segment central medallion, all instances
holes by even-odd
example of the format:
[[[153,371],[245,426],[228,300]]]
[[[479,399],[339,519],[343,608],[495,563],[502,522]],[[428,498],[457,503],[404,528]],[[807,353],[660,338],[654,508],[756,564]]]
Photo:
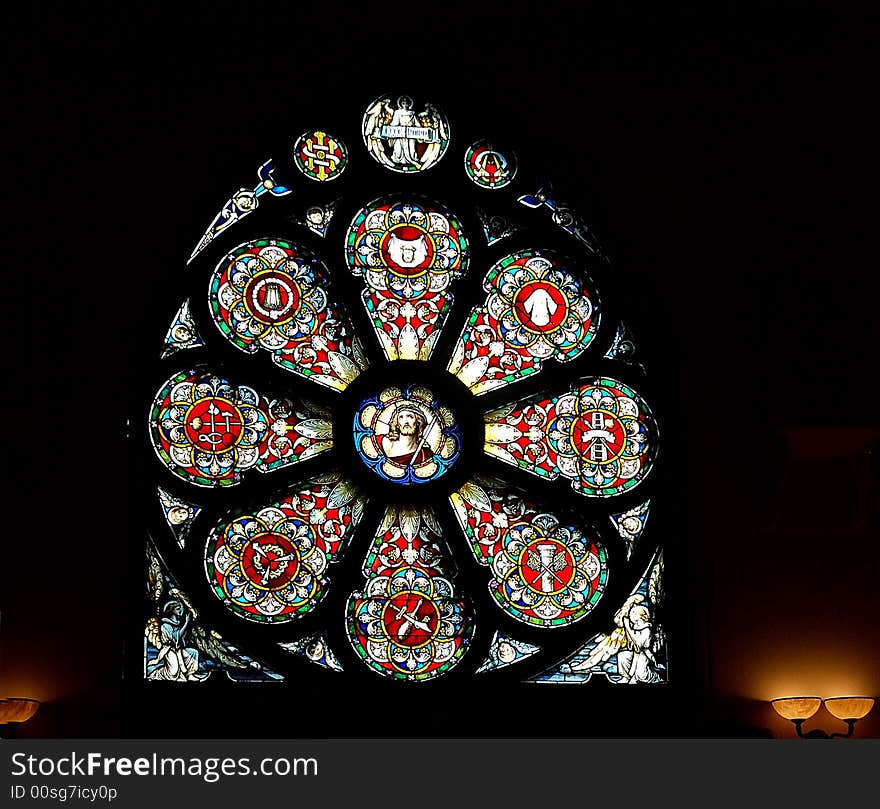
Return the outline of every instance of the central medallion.
[[[387,387],[377,395],[362,401],[356,412],[353,425],[356,451],[365,464],[383,479],[400,484],[415,484],[431,481],[443,476],[459,457],[461,450],[461,430],[456,415],[447,407],[426,387],[414,384],[401,387]]]

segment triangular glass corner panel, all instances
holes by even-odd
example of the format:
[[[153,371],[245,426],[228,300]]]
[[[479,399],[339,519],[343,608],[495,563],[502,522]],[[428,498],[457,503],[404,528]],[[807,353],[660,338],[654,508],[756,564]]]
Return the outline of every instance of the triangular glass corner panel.
[[[610,520],[626,545],[627,559],[631,558],[633,551],[645,528],[650,512],[650,499],[641,504],[624,512],[610,515]]]
[[[490,269],[483,282],[483,288],[488,294],[483,303],[473,309],[456,344],[448,369],[476,394],[486,393],[539,372],[546,361],[566,362],[576,359],[592,343],[599,326],[599,300],[592,283],[585,274],[572,268],[570,263],[546,251],[525,250],[504,257]]]
[[[193,520],[202,510],[194,505],[174,496],[159,486],[158,495],[165,519],[172,533],[180,548],[184,548]]]
[[[482,226],[487,245],[490,246],[522,230],[522,227],[512,222],[505,216],[497,214],[489,214],[481,208],[477,208],[476,210]]]
[[[456,216],[438,204],[414,198],[400,200],[378,199],[361,209],[350,225],[346,239],[345,255],[351,272],[364,280],[362,299],[377,337],[388,359],[426,360],[430,357],[454,298],[451,285],[467,271],[469,260],[468,241]]]
[[[638,352],[634,341],[628,328],[621,321],[618,325],[612,345],[604,355],[606,358],[615,360],[629,364],[644,370],[644,366],[638,359]]]
[[[480,673],[499,669],[528,658],[540,651],[540,647],[532,644],[517,640],[496,630],[486,659],[474,673]]]
[[[148,681],[203,682],[219,672],[234,682],[267,682],[284,680],[282,676],[273,672],[225,640],[206,624],[187,596],[172,579],[152,544],[147,545],[147,590],[151,613],[144,624],[144,679]]]
[[[166,335],[161,356],[164,359],[180,350],[199,347],[204,345],[198,333],[189,308],[189,302],[187,299],[180,307]]]
[[[645,573],[631,594],[616,612],[613,619],[614,628],[605,633],[597,634],[563,662],[532,678],[531,682],[550,683],[587,683],[594,675],[601,675],[611,682],[617,684],[666,683],[668,679],[666,634],[657,614],[665,601],[663,552],[659,549],[654,555]]]
[[[297,654],[313,664],[336,671],[344,671],[342,666],[330,647],[325,632],[319,632],[297,641],[282,643],[278,644],[286,651]]]

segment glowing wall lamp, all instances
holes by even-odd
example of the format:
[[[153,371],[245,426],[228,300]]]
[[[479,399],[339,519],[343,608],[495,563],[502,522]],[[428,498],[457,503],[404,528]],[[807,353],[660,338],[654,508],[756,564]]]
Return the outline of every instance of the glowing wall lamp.
[[[5,725],[7,729],[7,738],[14,738],[16,729],[18,725],[30,719],[36,712],[40,704],[39,700],[26,698],[6,698],[0,700],[0,725]]]
[[[804,738],[850,738],[853,734],[855,723],[866,716],[873,709],[874,697],[838,697],[823,699],[819,697],[802,697],[773,699],[771,703],[776,713],[794,723],[798,737]],[[820,729],[815,729],[803,734],[801,725],[815,714],[823,703],[827,711],[848,725],[848,731],[844,733],[837,732],[830,734]]]

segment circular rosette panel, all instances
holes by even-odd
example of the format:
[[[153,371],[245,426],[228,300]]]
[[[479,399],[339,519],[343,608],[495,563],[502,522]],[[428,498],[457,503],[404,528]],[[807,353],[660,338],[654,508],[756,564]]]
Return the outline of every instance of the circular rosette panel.
[[[493,598],[512,616],[523,622],[551,627],[573,623],[588,615],[604,591],[607,578],[607,562],[604,548],[586,538],[579,528],[560,526],[551,515],[538,515],[532,524],[510,526],[500,552],[493,558],[492,569],[494,576],[491,587]]]
[[[262,239],[239,245],[220,261],[210,279],[209,297],[212,316],[221,333],[240,350],[253,354],[261,349],[269,352],[277,365],[331,388],[344,389],[366,365],[359,342],[354,339],[338,305],[328,297],[327,273],[322,263],[306,249],[281,239]]]
[[[450,289],[452,281],[466,271],[469,259],[468,241],[457,218],[437,204],[414,200],[392,201],[376,200],[358,212],[347,231],[345,254],[348,264],[353,273],[364,278],[363,302],[388,359],[428,359],[453,299]]]
[[[510,150],[498,148],[491,142],[487,140],[480,140],[468,147],[464,160],[465,170],[469,179],[477,186],[488,189],[499,189],[508,186],[515,176],[517,167],[515,155]]]
[[[364,142],[371,156],[383,166],[395,172],[410,173],[427,170],[436,164],[445,154],[449,141],[449,127],[445,114],[428,102],[418,106],[411,97],[403,95],[396,98],[389,96],[381,97],[368,106],[363,118],[362,129]]]
[[[280,398],[267,398],[248,386],[236,385],[203,369],[181,371],[170,378],[158,392],[152,405],[149,422],[151,442],[158,457],[178,477],[199,486],[230,486],[239,482],[243,473],[253,468],[266,472],[309,458],[332,447],[331,426],[326,413],[312,403]]]
[[[348,161],[348,152],[344,143],[331,135],[320,130],[308,131],[299,137],[293,149],[294,164],[307,178],[321,182],[325,182],[338,178],[346,168]]]
[[[487,274],[483,286],[488,294],[484,303],[473,309],[457,344],[448,368],[478,395],[539,372],[545,360],[570,361],[581,355],[594,339],[599,325],[599,307],[598,296],[586,275],[569,267],[566,262],[547,252],[536,250],[525,250],[507,256],[496,263]]]
[[[443,475],[457,460],[461,451],[461,436],[457,419],[451,410],[440,403],[426,387],[412,385],[402,388],[387,388],[378,395],[364,401],[355,413],[354,424],[355,448],[365,464],[383,479],[404,484],[427,482]]]
[[[456,664],[470,642],[474,624],[468,619],[464,602],[456,599],[450,582],[437,576],[431,577],[410,568],[391,576],[371,579],[362,596],[351,599],[348,611],[348,630],[357,654],[374,670],[396,679],[424,680],[439,676]]]
[[[325,595],[328,583],[326,575],[328,564],[338,559],[347,543],[350,531],[358,523],[364,502],[355,486],[337,476],[319,480],[274,504],[253,513],[240,516],[215,528],[207,542],[205,568],[214,592],[234,614],[255,622],[278,623],[292,620],[312,610]]]
[[[560,475],[570,479],[575,490],[588,496],[603,497],[616,495],[635,487],[649,474],[657,454],[658,434],[656,422],[646,402],[630,387],[616,380],[605,378],[596,378],[569,392],[549,399],[532,400],[522,407],[512,406],[486,414],[486,453],[540,476],[553,479]]]

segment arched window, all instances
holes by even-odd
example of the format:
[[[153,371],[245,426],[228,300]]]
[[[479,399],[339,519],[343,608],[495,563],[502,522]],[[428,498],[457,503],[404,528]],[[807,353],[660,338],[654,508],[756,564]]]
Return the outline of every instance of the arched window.
[[[149,683],[273,683],[279,690],[317,676],[359,683],[409,683],[428,690],[447,680],[460,684],[492,678],[529,687],[658,684],[668,682],[663,547],[651,524],[663,460],[658,398],[626,320],[628,295],[589,226],[500,136],[510,133],[471,132],[430,99],[388,94],[321,127],[291,133],[282,151],[256,159],[253,181],[205,216],[205,232],[196,235],[168,321],[156,326],[157,363],[131,423],[133,450],[142,471],[135,497],[149,527],[142,677]]]

